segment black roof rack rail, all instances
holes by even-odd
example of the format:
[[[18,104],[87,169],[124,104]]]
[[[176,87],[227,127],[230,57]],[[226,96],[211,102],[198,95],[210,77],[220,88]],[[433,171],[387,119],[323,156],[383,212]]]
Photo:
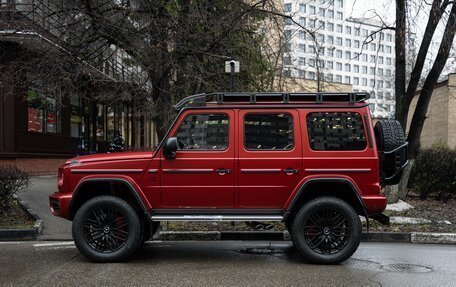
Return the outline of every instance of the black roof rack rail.
[[[263,92],[259,93],[237,92],[227,93],[217,92],[219,93],[197,94],[186,97],[176,104],[175,107],[179,109],[190,106],[200,106],[204,105],[208,102],[215,102],[218,104],[223,104],[237,102],[254,104],[267,102],[268,103],[275,102],[287,104],[306,102],[319,104],[326,102],[342,102],[352,104],[359,102],[364,102],[370,98],[370,94],[366,92],[337,92],[333,93],[329,92],[316,93],[300,92],[291,93],[277,92]]]

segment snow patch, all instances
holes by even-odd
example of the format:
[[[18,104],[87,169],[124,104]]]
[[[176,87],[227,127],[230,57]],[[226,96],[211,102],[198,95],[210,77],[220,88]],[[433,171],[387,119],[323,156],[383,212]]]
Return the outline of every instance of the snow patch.
[[[431,223],[431,221],[423,218],[405,217],[400,216],[390,217],[390,223],[393,224],[426,224]]]
[[[399,212],[407,210],[413,208],[413,206],[401,200],[400,199],[397,203],[389,204],[387,205],[386,210],[390,211],[394,211]]]

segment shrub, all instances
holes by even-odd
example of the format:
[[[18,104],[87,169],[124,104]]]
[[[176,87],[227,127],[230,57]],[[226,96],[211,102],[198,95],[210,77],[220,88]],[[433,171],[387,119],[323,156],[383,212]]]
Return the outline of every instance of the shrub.
[[[29,181],[29,173],[25,172],[14,166],[4,165],[6,166],[0,166],[0,214],[5,213],[9,210],[13,198],[16,193],[24,188],[28,185]]]
[[[411,171],[410,179],[413,187],[419,194],[422,199],[426,199],[430,195],[435,195],[439,199],[447,199],[456,193],[456,150],[448,147],[442,144],[436,144],[430,148],[421,150],[417,156]]]

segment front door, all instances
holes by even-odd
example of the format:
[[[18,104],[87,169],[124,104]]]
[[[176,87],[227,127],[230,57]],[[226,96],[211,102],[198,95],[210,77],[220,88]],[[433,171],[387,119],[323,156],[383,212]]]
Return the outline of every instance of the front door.
[[[278,209],[282,208],[302,174],[302,149],[300,137],[299,116],[298,112],[294,110],[280,110],[243,110],[239,112],[240,127],[238,140],[239,152],[239,203],[241,208],[270,208]]]
[[[214,110],[196,111],[186,111],[181,115],[179,120],[170,133],[170,137],[178,137],[179,147],[175,159],[165,159],[162,155],[161,170],[161,204],[163,208],[224,208],[233,207],[235,202],[235,184],[234,161],[235,150],[234,123],[234,111],[222,111]]]

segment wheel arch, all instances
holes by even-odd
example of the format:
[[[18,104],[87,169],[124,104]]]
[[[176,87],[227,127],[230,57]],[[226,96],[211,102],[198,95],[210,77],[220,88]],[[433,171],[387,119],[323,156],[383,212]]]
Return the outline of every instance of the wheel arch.
[[[326,196],[331,196],[339,198],[345,201],[352,206],[358,214],[364,216],[368,223],[368,215],[363,200],[362,200],[358,190],[353,182],[346,178],[330,177],[326,177],[322,178],[312,178],[302,183],[295,195],[286,209],[284,216],[284,221],[286,221],[296,213],[303,204],[315,198]]]
[[[126,178],[104,177],[102,178],[93,178],[83,179],[79,182],[74,191],[69,206],[69,219],[73,220],[75,214],[80,207],[91,198],[103,195],[110,195],[118,197],[130,203],[140,216],[147,218],[150,222],[150,217],[144,215],[148,214],[148,202],[144,202],[138,190]]]

